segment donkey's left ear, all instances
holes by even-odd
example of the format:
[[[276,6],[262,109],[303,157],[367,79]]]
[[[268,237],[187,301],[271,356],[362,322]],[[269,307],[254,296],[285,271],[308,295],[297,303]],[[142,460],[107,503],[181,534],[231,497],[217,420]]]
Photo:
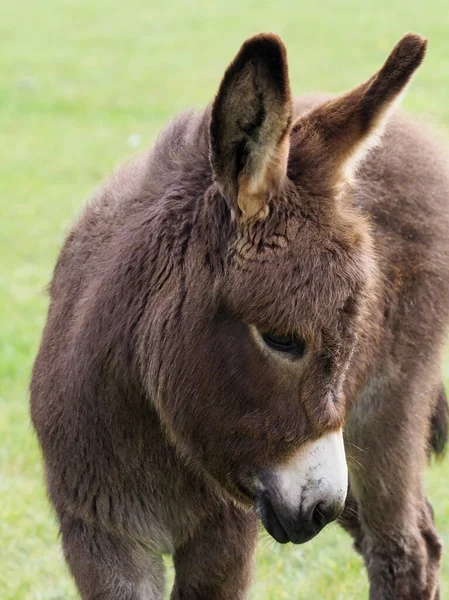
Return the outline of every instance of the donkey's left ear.
[[[268,203],[279,192],[285,177],[289,148],[289,138],[292,116],[292,103],[288,75],[286,51],[282,41],[274,34],[260,34],[246,41],[225,73],[212,107],[210,127],[210,158],[215,180],[225,197],[243,221],[264,218],[268,213]]]
[[[408,33],[394,47],[382,68],[366,82],[343,95],[324,103],[298,119],[293,127],[292,142],[295,146],[295,151],[302,163],[302,171],[314,175],[319,180],[337,184],[343,180],[350,179],[358,163],[379,139],[390,114],[401,99],[414,73],[421,63],[425,55],[427,40],[416,34]]]

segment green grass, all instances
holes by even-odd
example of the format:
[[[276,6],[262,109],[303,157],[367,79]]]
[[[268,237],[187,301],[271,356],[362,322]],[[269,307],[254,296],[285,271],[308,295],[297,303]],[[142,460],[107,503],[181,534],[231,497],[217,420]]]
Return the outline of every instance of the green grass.
[[[372,74],[399,37],[410,29],[430,37],[429,55],[412,86],[404,105],[449,130],[449,5],[447,0],[378,0],[327,2],[228,0],[219,3],[213,0],[136,0],[100,2],[93,0],[3,2],[0,23],[0,404],[0,597],[5,600],[72,599],[77,597],[61,556],[54,519],[45,497],[39,451],[29,423],[27,384],[47,308],[46,286],[65,231],[85,197],[116,164],[153,139],[161,125],[182,108],[206,104],[213,96],[223,70],[245,37],[267,29],[279,33],[288,45],[293,91],[345,90]],[[284,548],[262,538],[251,599],[360,599],[367,596],[367,580],[360,559],[351,551],[349,539],[336,527],[329,527],[315,540],[305,546]],[[432,468],[426,481],[434,507],[439,531],[449,548],[449,460]],[[449,594],[449,561],[446,556],[442,572],[442,598]]]

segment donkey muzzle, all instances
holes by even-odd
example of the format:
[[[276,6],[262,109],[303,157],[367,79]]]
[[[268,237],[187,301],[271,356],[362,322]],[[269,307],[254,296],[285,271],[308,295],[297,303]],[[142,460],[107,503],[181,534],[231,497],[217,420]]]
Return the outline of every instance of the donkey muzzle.
[[[261,471],[256,479],[257,492],[256,499],[256,510],[264,526],[273,538],[280,543],[303,543],[310,540],[326,525],[337,518],[343,510],[347,493],[348,475],[342,431],[328,433],[317,440],[305,444],[284,466]]]

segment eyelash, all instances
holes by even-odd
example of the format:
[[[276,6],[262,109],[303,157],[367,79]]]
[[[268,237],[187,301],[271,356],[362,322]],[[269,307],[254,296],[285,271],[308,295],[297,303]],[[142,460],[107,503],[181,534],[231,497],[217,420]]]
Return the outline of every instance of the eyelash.
[[[277,335],[271,332],[261,332],[261,336],[265,344],[270,348],[279,352],[292,355],[298,358],[300,358],[304,355],[306,348],[305,341],[294,336],[283,336]]]

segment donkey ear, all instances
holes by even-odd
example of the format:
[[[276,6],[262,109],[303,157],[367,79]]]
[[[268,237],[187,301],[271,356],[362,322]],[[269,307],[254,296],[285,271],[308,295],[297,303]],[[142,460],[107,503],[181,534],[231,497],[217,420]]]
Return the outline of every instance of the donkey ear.
[[[260,34],[246,41],[226,71],[213,104],[210,125],[210,158],[215,180],[224,195],[230,203],[241,215],[244,222],[253,217],[264,218],[268,213],[268,204],[280,189],[286,173],[292,113],[292,105],[285,48],[281,40],[273,34]]]
[[[299,119],[294,125],[292,137],[296,146],[303,146],[302,156],[307,156],[306,162],[310,165],[322,165],[327,174],[320,173],[319,177],[329,180],[329,176],[337,183],[343,179],[351,177],[359,161],[363,159],[368,150],[378,142],[390,114],[400,101],[413,74],[422,62],[426,50],[427,40],[416,34],[409,33],[402,38],[393,49],[383,67],[365,83],[346,94],[326,102]]]

